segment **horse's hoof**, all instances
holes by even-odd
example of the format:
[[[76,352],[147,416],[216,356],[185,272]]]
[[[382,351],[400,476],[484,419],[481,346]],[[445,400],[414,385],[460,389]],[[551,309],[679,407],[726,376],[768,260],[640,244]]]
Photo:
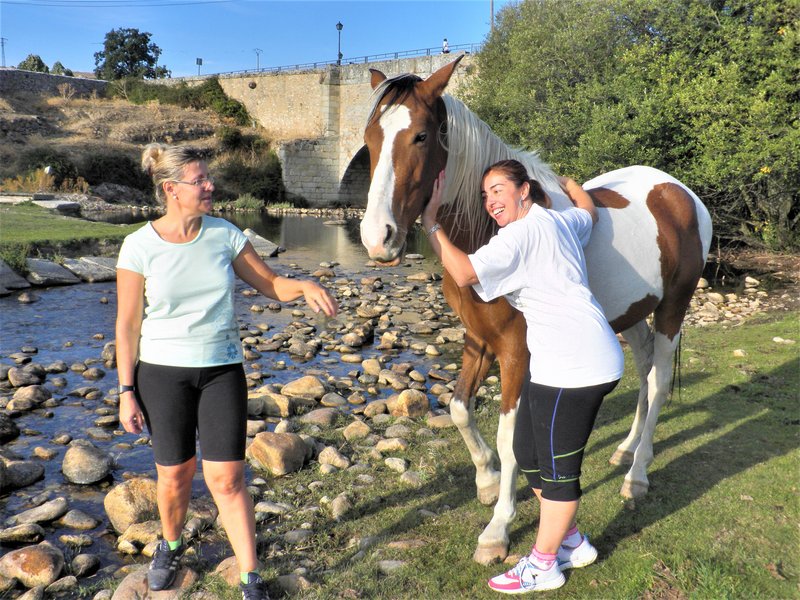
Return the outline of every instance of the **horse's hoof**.
[[[507,546],[503,545],[494,545],[490,546],[478,546],[473,555],[473,560],[485,566],[504,561],[508,554]]]
[[[625,499],[635,499],[644,497],[647,493],[649,488],[649,484],[644,482],[624,480],[620,493]]]
[[[477,497],[480,503],[487,506],[493,505],[498,501],[500,486],[498,480],[498,483],[482,488],[478,488],[477,493]]]
[[[609,460],[609,463],[616,466],[629,465],[633,464],[634,460],[634,453],[626,450],[617,449]]]

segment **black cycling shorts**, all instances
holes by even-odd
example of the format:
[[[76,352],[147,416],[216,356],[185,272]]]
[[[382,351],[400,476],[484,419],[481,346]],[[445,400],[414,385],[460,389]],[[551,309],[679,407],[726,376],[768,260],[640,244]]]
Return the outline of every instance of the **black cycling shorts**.
[[[238,461],[244,459],[246,439],[247,389],[242,363],[208,367],[172,367],[139,362],[135,374],[136,398],[144,415],[147,427],[150,432],[156,463],[163,466],[180,465],[195,456],[198,436],[203,460],[216,461]]]
[[[607,383],[579,388],[558,388],[528,382],[523,387],[515,425],[513,448],[517,462],[532,488],[541,490],[543,499],[559,501],[574,501],[581,497],[580,477],[584,451],[603,398],[615,388],[619,380]]]

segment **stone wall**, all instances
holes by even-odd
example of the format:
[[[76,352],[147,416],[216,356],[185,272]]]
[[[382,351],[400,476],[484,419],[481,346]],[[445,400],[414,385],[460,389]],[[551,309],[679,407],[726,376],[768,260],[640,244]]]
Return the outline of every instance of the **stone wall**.
[[[108,85],[108,81],[56,75],[8,68],[0,68],[0,94],[6,94],[19,91],[56,96],[62,95],[57,87],[67,82],[75,89],[76,95],[87,96],[96,90],[98,94],[102,94]]]

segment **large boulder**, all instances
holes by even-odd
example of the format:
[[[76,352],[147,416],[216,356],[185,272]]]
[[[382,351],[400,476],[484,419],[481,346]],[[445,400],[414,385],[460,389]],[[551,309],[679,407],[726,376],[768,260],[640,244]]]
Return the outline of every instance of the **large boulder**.
[[[394,416],[405,416],[413,418],[424,416],[430,409],[429,401],[426,394],[418,390],[410,389],[406,389],[400,393],[395,402],[390,405],[390,413]]]
[[[41,286],[66,285],[80,283],[80,279],[72,273],[57,263],[44,259],[40,259],[26,258],[26,265],[29,272],[26,279],[32,284]]]
[[[132,524],[158,519],[158,512],[156,490],[156,482],[152,479],[140,477],[131,479],[116,486],[107,494],[104,500],[104,507],[112,525],[117,532],[123,534]]]
[[[66,498],[58,497],[41,505],[14,515],[6,520],[6,525],[13,526],[23,524],[35,524],[52,522],[66,514],[68,508],[68,504]]]
[[[153,592],[149,590],[147,579],[147,567],[143,567],[126,576],[115,590],[111,600],[138,600],[142,599],[175,600],[188,596],[187,590],[196,584],[199,579],[198,573],[187,567],[182,567],[177,573],[174,581],[168,590]]]
[[[280,393],[291,398],[311,399],[318,401],[325,395],[326,391],[324,386],[320,380],[314,376],[308,375],[288,383],[283,386]]]
[[[247,449],[247,457],[253,466],[262,470],[266,470],[277,476],[285,475],[292,472],[299,471],[305,463],[308,447],[299,435],[291,433],[262,432],[255,436],[253,443]]]
[[[47,586],[57,580],[63,569],[65,561],[62,552],[47,542],[43,542],[37,545],[10,551],[0,559],[0,575],[9,578],[15,578],[28,588],[33,588],[37,586]]]
[[[106,452],[96,447],[87,440],[76,440],[71,443],[64,456],[62,464],[62,471],[66,479],[72,483],[84,485],[93,484],[107,477],[113,467],[113,458]]]
[[[29,385],[41,384],[45,381],[46,375],[46,370],[40,365],[33,362],[22,367],[15,367],[10,369],[7,374],[10,382],[14,387],[31,386]]]

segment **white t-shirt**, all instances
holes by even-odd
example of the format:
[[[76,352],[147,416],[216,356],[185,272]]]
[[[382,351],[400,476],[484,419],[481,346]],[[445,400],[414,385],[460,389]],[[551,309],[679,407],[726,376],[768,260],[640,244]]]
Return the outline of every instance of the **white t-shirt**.
[[[623,371],[623,357],[621,348],[598,303],[589,289],[583,247],[588,242],[592,228],[591,215],[585,210],[574,208],[559,212],[534,205],[525,217],[504,227],[485,245],[469,256],[479,282],[472,287],[485,302],[504,295],[512,305],[523,313],[527,324],[527,344],[531,354],[530,369],[532,382],[548,386],[575,388],[601,384],[619,379]]]
[[[186,243],[170,243],[161,238],[150,223],[126,237],[120,250],[117,267],[142,274],[145,279],[145,315],[142,325],[138,357],[144,362],[166,366],[199,367],[233,364],[244,360],[234,312],[234,272],[231,264],[245,246],[247,238],[239,229],[224,219],[203,216],[200,231],[194,240]]]

